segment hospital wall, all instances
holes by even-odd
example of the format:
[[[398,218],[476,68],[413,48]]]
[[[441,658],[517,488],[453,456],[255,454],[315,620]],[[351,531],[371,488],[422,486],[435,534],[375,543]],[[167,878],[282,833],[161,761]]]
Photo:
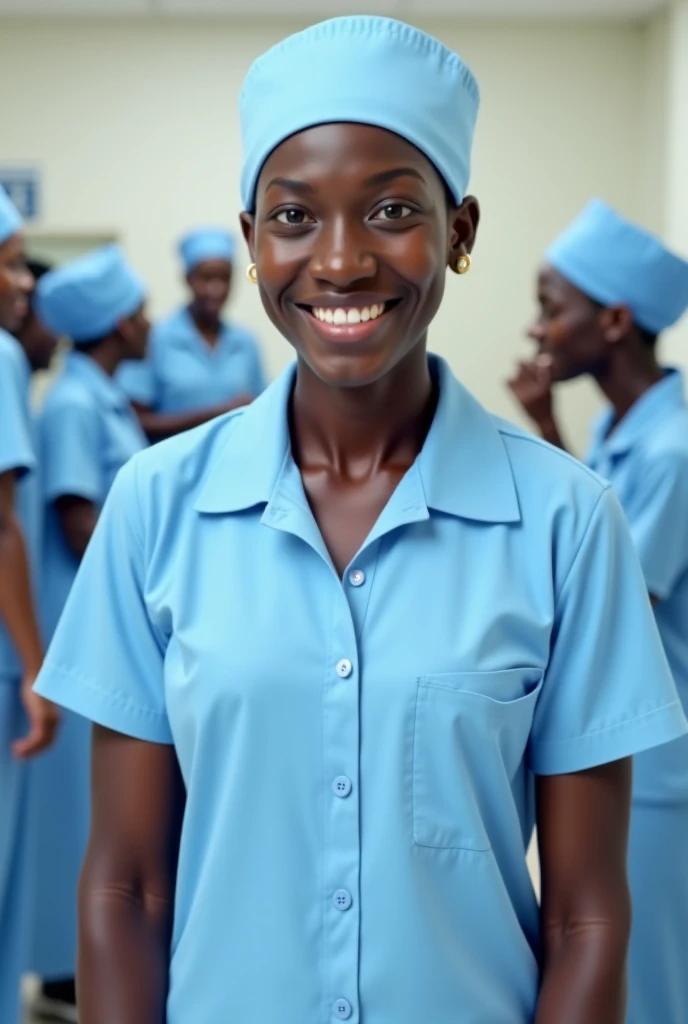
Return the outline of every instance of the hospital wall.
[[[182,296],[171,242],[184,228],[202,221],[237,222],[240,154],[236,96],[252,58],[294,26],[200,21],[31,21],[0,21],[0,91],[13,99],[0,109],[1,161],[38,164],[44,177],[44,214],[39,230],[120,236],[149,283],[153,313],[161,314]],[[523,331],[533,311],[533,277],[544,246],[592,194],[599,194],[652,228],[662,229],[666,210],[659,195],[650,196],[652,182],[664,178],[664,113],[656,108],[667,87],[664,63],[668,36],[664,26],[471,22],[423,24],[464,55],[482,83],[483,105],[476,145],[472,189],[482,202],[483,218],[472,272],[465,278],[448,277],[446,299],[432,333],[432,347],[448,358],[460,376],[488,406],[504,416],[519,418],[502,384],[516,357],[529,351]],[[290,350],[264,318],[257,293],[240,274],[233,315],[256,328],[263,340],[269,369],[276,374],[290,357]],[[587,421],[597,403],[586,383],[568,386],[562,400],[567,433],[579,451],[585,443]]]

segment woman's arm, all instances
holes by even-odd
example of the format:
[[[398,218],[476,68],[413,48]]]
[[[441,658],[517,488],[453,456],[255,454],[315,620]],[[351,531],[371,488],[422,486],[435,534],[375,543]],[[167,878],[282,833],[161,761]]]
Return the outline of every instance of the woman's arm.
[[[253,396],[247,395],[239,395],[233,400],[219,405],[181,413],[159,413],[147,407],[136,402],[132,404],[144,432],[152,442],[158,441],[201,425],[219,416],[248,404],[253,400]]]
[[[630,933],[631,905],[626,872],[626,863],[632,775],[630,758],[576,774],[544,777],[537,779],[537,822],[542,881],[541,929],[542,933],[542,977],[535,1024],[624,1024],[626,1001],[626,958]]]
[[[96,525],[98,517],[98,509],[94,503],[77,496],[65,495],[57,499],[56,504],[59,520],[65,542],[76,559],[80,561],[83,557]]]
[[[90,840],[80,883],[79,904],[80,931],[78,973],[78,1000],[81,1024],[165,1024],[177,859],[186,794],[173,746],[142,742],[95,725],[93,736],[92,773],[92,820]]]
[[[59,714],[56,707],[33,692],[33,686],[43,660],[43,650],[32,593],[29,563],[23,532],[15,511],[16,487],[16,474],[12,471],[0,473],[0,615],[19,657],[23,670],[21,697],[29,724],[28,734],[13,744],[13,755],[23,758],[34,756],[52,743],[59,721]]]

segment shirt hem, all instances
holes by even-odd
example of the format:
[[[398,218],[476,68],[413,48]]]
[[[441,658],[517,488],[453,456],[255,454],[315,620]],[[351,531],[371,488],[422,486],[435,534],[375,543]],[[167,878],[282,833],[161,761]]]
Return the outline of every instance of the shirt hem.
[[[531,747],[531,768],[535,775],[548,775],[565,774],[584,770],[625,758],[668,743],[688,733],[688,726],[681,703],[677,700],[638,717],[624,721],[614,726],[568,740],[534,743]]]
[[[122,696],[106,693],[86,678],[78,675],[58,665],[45,662],[34,689],[38,694],[95,723],[128,736],[146,741],[169,745],[173,745],[173,738],[165,716],[152,709],[138,707]]]

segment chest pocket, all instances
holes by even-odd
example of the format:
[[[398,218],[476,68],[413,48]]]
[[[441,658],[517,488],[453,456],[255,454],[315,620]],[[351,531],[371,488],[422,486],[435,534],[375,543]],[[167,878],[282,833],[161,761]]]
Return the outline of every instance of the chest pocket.
[[[524,756],[530,735],[536,703],[543,677],[542,670],[535,668],[517,668],[494,672],[454,673],[422,677],[418,680],[413,753],[413,824],[415,845],[443,849],[456,849],[483,852],[490,851],[490,820],[512,812],[509,805],[514,777],[523,770]]]

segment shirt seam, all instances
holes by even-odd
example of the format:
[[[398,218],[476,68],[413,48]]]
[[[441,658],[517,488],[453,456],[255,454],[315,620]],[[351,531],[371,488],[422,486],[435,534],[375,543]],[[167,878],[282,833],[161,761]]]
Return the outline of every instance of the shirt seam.
[[[574,555],[570,566],[562,582],[556,597],[556,603],[558,604],[570,578],[576,566],[587,539],[601,503],[604,496],[611,492],[611,484],[605,483],[594,504],[590,517]]]
[[[676,700],[669,703],[661,705],[639,715],[624,719],[612,725],[606,726],[571,737],[552,740],[533,741],[533,748],[538,749],[550,747],[560,747],[565,745],[574,744],[615,732],[648,719],[678,708],[682,711],[682,705],[680,700]]]
[[[44,669],[45,674],[56,673],[69,680],[84,686],[97,695],[106,703],[117,706],[122,710],[129,712],[135,717],[149,719],[167,725],[167,717],[165,713],[150,708],[146,708],[135,704],[128,698],[116,691],[105,691],[95,684],[90,678],[64,666],[57,662],[46,662]]]

